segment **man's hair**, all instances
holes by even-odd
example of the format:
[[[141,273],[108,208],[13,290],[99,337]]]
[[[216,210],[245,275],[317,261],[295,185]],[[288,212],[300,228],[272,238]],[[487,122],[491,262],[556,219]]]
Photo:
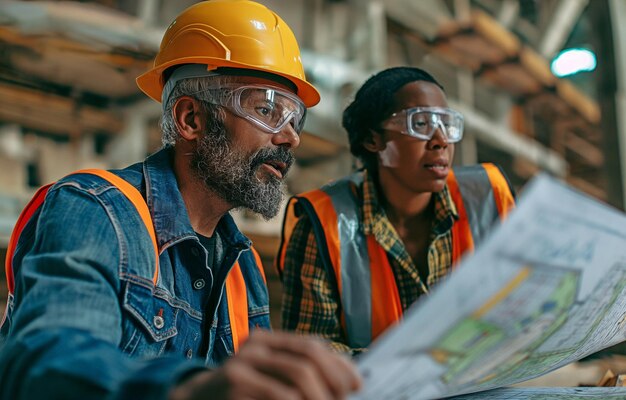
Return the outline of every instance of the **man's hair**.
[[[207,90],[229,83],[237,82],[238,77],[225,75],[221,76],[183,79],[177,83],[170,95],[162,116],[160,123],[162,134],[162,144],[165,146],[173,146],[180,137],[173,116],[172,109],[174,105],[181,96],[191,96],[201,101],[207,116],[207,132],[216,132],[223,127],[223,108],[211,103],[212,95],[217,92]]]
[[[443,90],[442,85],[437,82],[433,76],[421,69],[413,67],[394,67],[382,71],[370,77],[357,92],[353,101],[343,112],[342,124],[348,134],[351,153],[362,161],[367,168],[373,168],[376,164],[375,154],[364,148],[362,144],[371,134],[371,130],[378,130],[380,123],[386,119],[392,112],[395,93],[406,84],[417,81],[424,81],[434,83]]]

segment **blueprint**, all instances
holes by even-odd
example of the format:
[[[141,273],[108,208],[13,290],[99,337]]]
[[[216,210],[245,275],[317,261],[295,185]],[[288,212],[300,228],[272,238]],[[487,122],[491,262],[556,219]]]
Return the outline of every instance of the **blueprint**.
[[[456,400],[557,400],[582,399],[624,400],[626,397],[626,388],[622,387],[617,388],[585,387],[583,388],[516,388],[495,389],[490,391],[450,398]]]
[[[474,254],[464,259],[459,267],[428,296],[420,300],[408,310],[403,321],[383,335],[358,360],[358,367],[364,378],[364,389],[352,399],[416,400],[437,398],[484,391],[509,385],[539,376],[626,339],[626,215],[585,196],[546,176],[540,176],[528,184],[516,210],[499,226]],[[612,393],[582,388],[548,394],[525,389],[504,389],[465,398],[524,399],[561,399],[571,395],[612,399]],[[615,398],[626,398],[626,392],[621,391]]]

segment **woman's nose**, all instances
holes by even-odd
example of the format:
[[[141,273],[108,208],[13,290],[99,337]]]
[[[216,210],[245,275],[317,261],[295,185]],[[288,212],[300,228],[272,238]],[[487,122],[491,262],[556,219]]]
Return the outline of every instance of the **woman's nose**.
[[[428,149],[439,149],[443,148],[443,149],[447,148],[448,144],[447,137],[444,131],[445,127],[439,122],[434,133],[432,138],[428,142]]]

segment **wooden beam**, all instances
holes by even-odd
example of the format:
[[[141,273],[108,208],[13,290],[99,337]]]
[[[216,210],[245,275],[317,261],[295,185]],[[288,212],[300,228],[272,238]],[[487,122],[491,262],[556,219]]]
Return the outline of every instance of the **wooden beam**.
[[[496,20],[486,13],[482,11],[474,9],[471,16],[473,29],[491,43],[502,51],[509,57],[517,55],[521,47],[521,42],[515,35],[504,27]]]
[[[466,57],[479,60],[482,65],[496,65],[504,62],[508,57],[506,50],[494,45],[490,40],[474,32],[468,33],[467,32],[450,37],[448,41],[454,50],[464,57]]]
[[[93,107],[80,105],[71,99],[34,90],[5,85],[0,85],[0,119],[8,122],[17,123],[31,129],[55,134],[72,135],[79,135],[87,133],[99,132],[118,133],[123,126],[120,116],[112,112],[101,110]]]
[[[512,62],[498,65],[496,67],[485,70],[480,76],[483,80],[497,87],[506,91],[516,97],[532,95],[540,92],[543,88],[542,83],[520,65]]]
[[[590,122],[594,124],[599,124],[601,117],[600,107],[597,103],[578,90],[570,81],[561,78],[556,85],[557,93],[563,100]]]
[[[568,132],[564,139],[564,144],[567,149],[572,151],[578,155],[582,159],[586,161],[590,165],[599,168],[604,164],[604,154],[599,148],[586,140],[578,136],[572,132]]]
[[[572,111],[571,107],[567,104],[557,95],[553,92],[542,91],[524,99],[526,105],[532,109],[534,113],[535,113],[543,119],[549,121],[558,116],[571,115]]]
[[[546,59],[538,53],[527,46],[523,46],[519,54],[519,60],[524,69],[536,79],[545,87],[552,87],[556,84],[558,80],[552,73]]]
[[[456,66],[468,69],[475,73],[481,68],[482,60],[475,55],[465,53],[458,50],[457,46],[453,46],[450,42],[444,41],[434,46],[433,49],[434,53],[451,64]]]

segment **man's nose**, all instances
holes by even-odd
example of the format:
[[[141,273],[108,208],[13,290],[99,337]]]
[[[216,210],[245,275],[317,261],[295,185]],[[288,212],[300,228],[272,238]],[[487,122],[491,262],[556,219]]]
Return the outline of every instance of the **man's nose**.
[[[286,125],[279,133],[273,134],[272,139],[272,143],[277,146],[286,146],[291,149],[294,149],[298,147],[300,143],[300,137],[294,128],[291,122],[286,124]]]

